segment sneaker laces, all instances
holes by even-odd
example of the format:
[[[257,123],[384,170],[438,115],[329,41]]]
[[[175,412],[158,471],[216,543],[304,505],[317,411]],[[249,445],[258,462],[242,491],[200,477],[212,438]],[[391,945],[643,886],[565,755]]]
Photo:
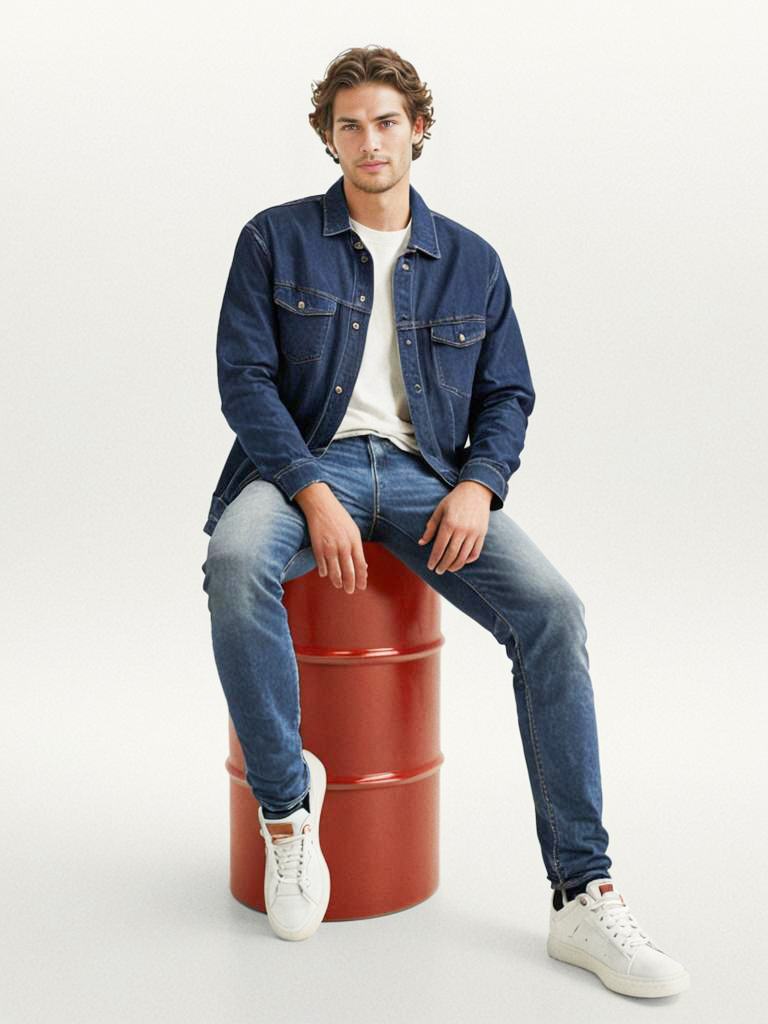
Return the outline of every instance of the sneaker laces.
[[[271,848],[274,852],[278,887],[278,893],[281,886],[298,884],[302,887],[310,885],[310,879],[307,871],[309,860],[308,846],[305,841],[310,833],[303,832],[292,836],[273,838],[271,842]]]
[[[590,907],[591,912],[597,915],[602,927],[611,934],[614,940],[619,940],[620,945],[632,948],[648,944],[653,945],[647,933],[642,929],[632,913],[616,893],[606,893],[602,898]]]

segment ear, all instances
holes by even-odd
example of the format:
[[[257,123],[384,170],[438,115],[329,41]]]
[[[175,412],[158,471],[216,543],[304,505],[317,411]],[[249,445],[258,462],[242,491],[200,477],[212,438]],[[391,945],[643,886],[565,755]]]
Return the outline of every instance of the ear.
[[[419,141],[423,134],[424,128],[424,117],[421,113],[416,119],[413,126],[413,130],[418,136],[413,140],[414,142]]]

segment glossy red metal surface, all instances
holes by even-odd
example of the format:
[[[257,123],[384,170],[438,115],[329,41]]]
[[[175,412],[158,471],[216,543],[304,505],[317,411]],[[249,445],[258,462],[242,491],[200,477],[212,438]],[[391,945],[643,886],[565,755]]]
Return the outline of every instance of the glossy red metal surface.
[[[304,747],[320,757],[326,768],[328,783],[320,825],[321,844],[331,875],[331,898],[324,920],[355,919],[395,912],[424,901],[437,889],[439,877],[439,770],[443,760],[439,737],[440,602],[437,593],[379,544],[367,541],[363,546],[368,566],[367,590],[347,594],[313,571],[284,584],[284,600],[299,667],[301,695],[301,733]],[[258,803],[245,781],[242,752],[230,718],[229,725],[230,754],[226,763],[230,776],[230,888],[237,900],[264,913],[264,843],[258,831]]]

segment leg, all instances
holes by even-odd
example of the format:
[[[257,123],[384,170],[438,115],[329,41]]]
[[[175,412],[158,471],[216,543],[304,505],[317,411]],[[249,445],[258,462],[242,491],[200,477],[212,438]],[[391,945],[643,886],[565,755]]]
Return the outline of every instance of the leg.
[[[551,888],[572,887],[592,878],[608,877],[611,861],[606,852],[608,835],[602,823],[602,797],[597,732],[586,642],[584,606],[574,591],[531,540],[502,509],[491,512],[489,528],[480,558],[455,572],[436,573],[426,567],[433,543],[419,546],[417,542],[436,504],[450,489],[419,457],[404,453],[385,442],[375,447],[380,498],[374,537],[454,605],[488,629],[506,649],[513,666],[513,682],[519,727],[534,801],[537,835]]]
[[[225,510],[209,541],[203,588],[208,595],[214,655],[217,669],[246,764],[246,779],[258,801],[271,811],[284,810],[305,796],[309,789],[309,772],[301,754],[299,685],[298,670],[282,596],[286,571],[299,562],[304,573],[312,567],[303,552],[309,542],[304,516],[270,481],[252,480]]]
[[[301,753],[299,672],[283,600],[283,582],[300,576],[317,567],[303,511],[270,482],[257,479],[246,485],[224,512],[209,541],[203,588],[208,595],[214,655],[219,676],[246,764],[246,780],[261,805],[273,814],[286,811],[306,796],[310,787],[309,771]],[[351,494],[361,475],[353,471],[364,459],[364,447],[345,446],[344,492],[351,500],[340,499],[363,531],[368,525],[363,507]],[[339,461],[334,447],[323,455],[324,468]]]

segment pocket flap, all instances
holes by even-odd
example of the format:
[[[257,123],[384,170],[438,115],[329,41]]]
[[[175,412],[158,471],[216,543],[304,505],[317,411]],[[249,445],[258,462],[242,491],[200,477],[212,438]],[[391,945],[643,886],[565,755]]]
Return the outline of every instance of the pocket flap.
[[[337,302],[334,298],[323,296],[311,291],[294,286],[275,286],[273,295],[275,303],[293,312],[303,315],[331,315],[336,311]]]
[[[464,321],[436,325],[432,326],[431,331],[432,340],[441,343],[461,347],[469,345],[483,338],[486,332],[485,319],[480,320]]]

